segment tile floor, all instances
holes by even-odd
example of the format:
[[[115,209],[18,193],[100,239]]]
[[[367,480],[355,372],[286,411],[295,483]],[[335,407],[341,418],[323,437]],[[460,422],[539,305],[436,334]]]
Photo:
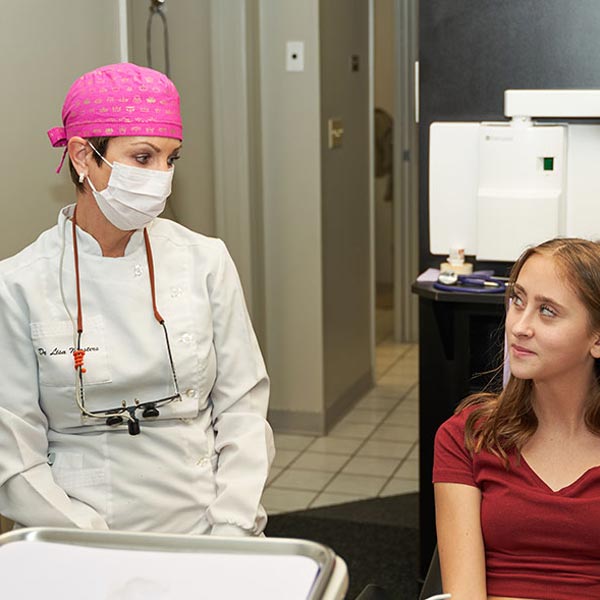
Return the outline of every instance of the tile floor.
[[[268,513],[273,514],[347,502],[368,498],[418,491],[418,346],[414,344],[398,344],[388,340],[378,343],[376,350],[376,387],[361,399],[346,417],[335,426],[327,436],[317,437],[274,433],[277,453],[268,484],[263,497],[263,503]]]

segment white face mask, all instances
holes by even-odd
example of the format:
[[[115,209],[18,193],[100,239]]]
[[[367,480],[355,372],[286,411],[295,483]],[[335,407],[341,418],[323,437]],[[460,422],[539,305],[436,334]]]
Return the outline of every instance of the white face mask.
[[[171,192],[171,185],[174,172],[174,167],[166,171],[153,170],[125,165],[117,162],[110,163],[101,155],[102,160],[111,167],[112,171],[106,188],[98,192],[88,176],[87,179],[97,203],[104,216],[117,228],[126,231],[140,229],[146,226],[164,210],[167,199]],[[97,150],[90,145],[97,154]]]

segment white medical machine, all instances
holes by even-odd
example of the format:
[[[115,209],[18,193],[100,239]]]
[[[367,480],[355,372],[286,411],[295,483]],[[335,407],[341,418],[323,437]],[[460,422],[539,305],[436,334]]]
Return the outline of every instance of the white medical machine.
[[[429,199],[430,253],[447,256],[451,249],[464,249],[466,254],[487,261],[514,261],[525,248],[557,236],[581,237],[595,240],[600,238],[600,125],[584,121],[564,123],[554,121],[565,118],[600,119],[600,90],[506,90],[504,100],[506,122],[435,122],[430,126]],[[554,122],[535,122],[535,118],[552,118]]]

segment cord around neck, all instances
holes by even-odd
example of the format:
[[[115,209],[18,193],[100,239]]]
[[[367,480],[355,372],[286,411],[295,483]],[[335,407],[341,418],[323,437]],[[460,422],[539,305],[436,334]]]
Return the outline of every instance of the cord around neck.
[[[76,205],[72,217],[72,224],[73,246],[76,286],[77,308],[77,332],[80,336],[83,331],[83,321],[81,295],[79,261],[77,235],[77,221],[76,219],[77,209]],[[159,324],[164,325],[164,319],[159,312],[156,303],[155,275],[152,251],[147,228],[143,229],[144,238],[149,275],[153,311],[155,318]]]

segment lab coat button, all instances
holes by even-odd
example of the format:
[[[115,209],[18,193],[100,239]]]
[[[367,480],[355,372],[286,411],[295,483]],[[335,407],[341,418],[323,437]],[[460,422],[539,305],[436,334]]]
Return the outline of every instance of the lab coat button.
[[[139,277],[142,275],[143,271],[143,269],[141,265],[138,264],[134,266],[134,275],[135,277]]]
[[[171,290],[171,295],[174,299],[175,298],[183,294],[183,292],[182,288],[178,287],[172,287]]]
[[[194,389],[191,388],[186,390],[185,395],[190,398],[193,398],[197,396],[197,391]]]
[[[181,336],[181,341],[186,344],[192,342],[193,340],[193,336],[190,334],[186,333]]]

